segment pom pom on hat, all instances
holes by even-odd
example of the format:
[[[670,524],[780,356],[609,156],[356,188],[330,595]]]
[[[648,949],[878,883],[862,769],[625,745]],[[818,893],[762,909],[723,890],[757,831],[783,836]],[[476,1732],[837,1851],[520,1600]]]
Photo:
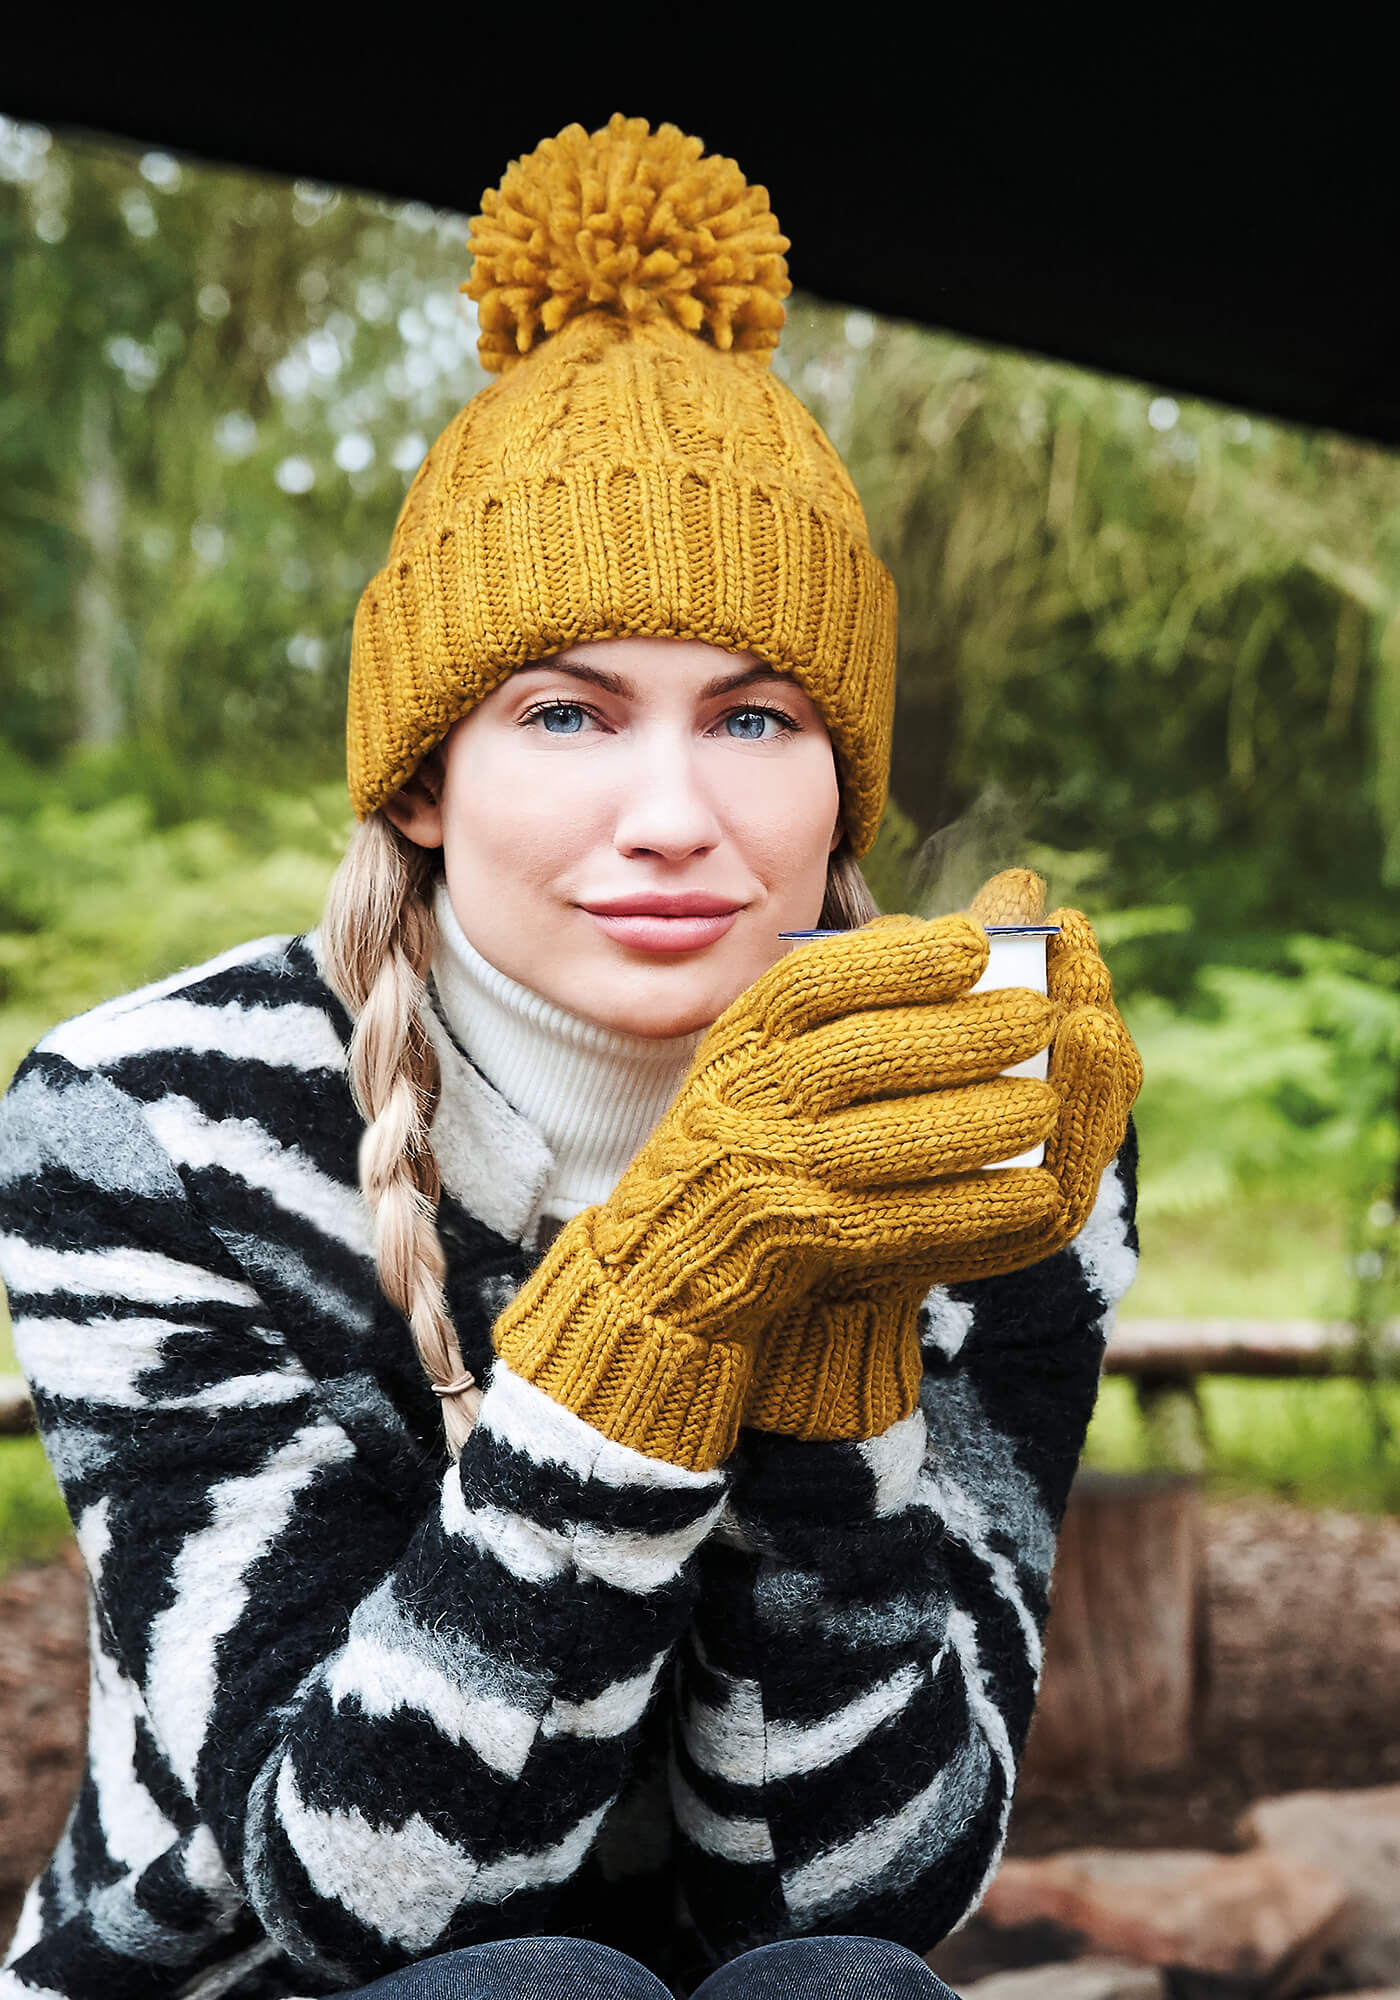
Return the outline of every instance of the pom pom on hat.
[[[472,275],[462,289],[478,303],[479,360],[490,373],[508,371],[573,317],[599,311],[636,321],[664,317],[722,350],[736,350],[766,360],[777,344],[790,285],[784,254],[788,248],[762,187],[750,187],[734,160],[703,154],[702,142],[665,123],[652,133],[646,120],[615,116],[592,136],[576,123],[510,166],[499,188],[486,192],[471,228]]]

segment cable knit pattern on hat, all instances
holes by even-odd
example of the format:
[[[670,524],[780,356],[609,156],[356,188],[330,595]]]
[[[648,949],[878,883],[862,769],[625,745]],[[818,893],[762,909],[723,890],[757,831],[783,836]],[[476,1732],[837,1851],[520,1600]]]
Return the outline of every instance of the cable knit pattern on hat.
[[[433,966],[433,985],[443,1016],[463,1051],[506,1101],[537,1129],[555,1163],[540,1208],[541,1217],[565,1220],[608,1195],[675,1097],[703,1031],[661,1040],[604,1029],[554,1004],[489,964],[465,935],[443,883],[435,896],[439,943]]]
[[[349,792],[362,819],[388,799],[452,725],[517,667],[585,641],[635,634],[703,641],[791,673],[816,704],[832,736],[850,845],[858,856],[871,846],[885,802],[894,701],[895,587],[871,546],[860,501],[837,453],[807,410],[767,366],[787,279],[773,220],[731,162],[699,159],[699,145],[664,127],[647,139],[644,121],[617,119],[590,137],[573,128],[518,164],[473,227],[474,277],[489,365],[514,364],[468,403],[432,446],[405,499],[385,566],[364,590],[354,624],[347,722]],[[579,230],[549,233],[546,218],[578,213]]]

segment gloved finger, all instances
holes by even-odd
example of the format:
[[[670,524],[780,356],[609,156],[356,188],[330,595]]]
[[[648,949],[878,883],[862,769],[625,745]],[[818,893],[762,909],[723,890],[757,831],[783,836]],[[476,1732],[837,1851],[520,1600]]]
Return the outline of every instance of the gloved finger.
[[[845,1188],[891,1188],[965,1174],[1017,1156],[1044,1142],[1056,1125],[1062,1099],[1048,1084],[1035,1079],[999,1077],[989,1082],[856,1106],[833,1114],[817,1128],[819,1142],[812,1155],[810,1171],[824,1183]]]
[[[1060,1213],[1056,1210],[1027,1229],[1012,1231],[980,1243],[951,1248],[940,1265],[936,1281],[943,1285],[967,1283],[1003,1275],[1033,1266],[1063,1247],[1068,1238],[1063,1229]]]
[[[1052,962],[1058,955],[1086,950],[1097,954],[1098,950],[1096,935],[1087,917],[1076,909],[1062,906],[1051,912],[1045,919],[1046,924],[1055,927],[1057,934],[1050,939],[1047,950],[1047,958]]]
[[[922,1006],[853,1013],[819,1026],[784,1047],[783,1076],[777,1084],[786,1100],[813,1114],[868,1099],[899,1096],[987,1080],[1047,1048],[1061,1015],[1049,998],[1024,988],[1005,988]]]
[[[1050,994],[1069,1012],[1086,1007],[1109,1014],[1121,1037],[1127,1105],[1131,1107],[1141,1087],[1143,1073],[1140,1057],[1113,1001],[1111,976],[1098,951],[1092,929],[1082,914],[1074,911],[1058,911],[1052,920],[1062,921],[1061,937],[1051,940],[1048,962]]]
[[[1087,1089],[1100,1087],[1095,1080],[1100,1069],[1112,1072],[1129,1108],[1139,1092],[1143,1074],[1141,1058],[1117,1010],[1085,1008],[1072,1009],[1064,1018],[1052,1046],[1048,1068],[1049,1080],[1065,1097],[1076,1087]],[[1082,1066],[1085,1075],[1080,1080],[1077,1075]]]
[[[836,1191],[829,1209],[836,1227],[836,1241],[824,1251],[836,1273],[875,1268],[893,1272],[931,1262],[936,1265],[939,1254],[1029,1230],[1055,1216],[1061,1194],[1054,1175],[1042,1168],[996,1170],[889,1190],[878,1204],[864,1193]]]
[[[952,998],[969,990],[985,970],[989,950],[984,932],[964,916],[956,915],[929,922],[912,918],[883,918],[841,936],[798,945],[736,1001],[729,1012],[756,1015],[770,1035],[794,1035],[847,1013]]]
[[[1144,1069],[1140,1054],[1125,1026],[1124,1033],[1126,1046],[1124,1052],[1125,1088],[1128,1107],[1130,1109],[1140,1093],[1144,1078]]]
[[[1112,980],[1104,961],[1096,953],[1080,952],[1061,957],[1048,975],[1047,983],[1051,997],[1067,1010],[1084,1007],[1106,1010],[1113,1006]]]
[[[1036,923],[1043,921],[1047,885],[1042,878],[1029,869],[1013,868],[1000,871],[983,884],[969,904],[967,914],[981,924]]]
[[[1046,1166],[1059,1180],[1068,1216],[1074,1221],[1087,1214],[1103,1168],[1122,1144],[1131,1102],[1132,1065],[1126,1056],[1131,1044],[1115,1016],[1087,1008],[1071,1015],[1060,1032],[1051,1056],[1049,1083],[1061,1098],[1060,1114],[1046,1148]]]
[[[1067,1008],[1079,1006],[1106,1008],[1112,1004],[1112,981],[1098,948],[1092,928],[1080,912],[1061,908],[1046,921],[1059,925],[1059,934],[1049,939],[1047,949],[1047,985],[1051,997]]]

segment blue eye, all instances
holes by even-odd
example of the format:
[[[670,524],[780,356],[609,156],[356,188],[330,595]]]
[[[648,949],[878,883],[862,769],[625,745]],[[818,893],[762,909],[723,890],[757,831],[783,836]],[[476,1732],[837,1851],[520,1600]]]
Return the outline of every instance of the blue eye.
[[[753,708],[735,711],[726,718],[726,725],[731,736],[737,740],[748,741],[762,741],[767,732],[767,725],[770,720],[777,722],[777,718],[772,712],[762,709]]]
[[[580,733],[583,725],[584,713],[581,705],[568,703],[556,703],[534,710],[532,718],[542,722],[547,733],[563,735]]]

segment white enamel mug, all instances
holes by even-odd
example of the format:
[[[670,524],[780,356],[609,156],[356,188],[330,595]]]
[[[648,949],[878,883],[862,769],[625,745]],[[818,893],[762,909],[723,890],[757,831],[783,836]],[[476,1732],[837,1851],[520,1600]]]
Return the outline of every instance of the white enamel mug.
[[[1019,987],[1044,994],[1047,990],[1047,940],[1058,933],[1058,925],[985,925],[990,947],[988,966],[972,992]],[[1046,1080],[1048,1073],[1048,1048],[1003,1073],[1013,1076],[1026,1076]],[[1035,1167],[1044,1164],[1044,1144],[1014,1158],[988,1164],[994,1167]]]

